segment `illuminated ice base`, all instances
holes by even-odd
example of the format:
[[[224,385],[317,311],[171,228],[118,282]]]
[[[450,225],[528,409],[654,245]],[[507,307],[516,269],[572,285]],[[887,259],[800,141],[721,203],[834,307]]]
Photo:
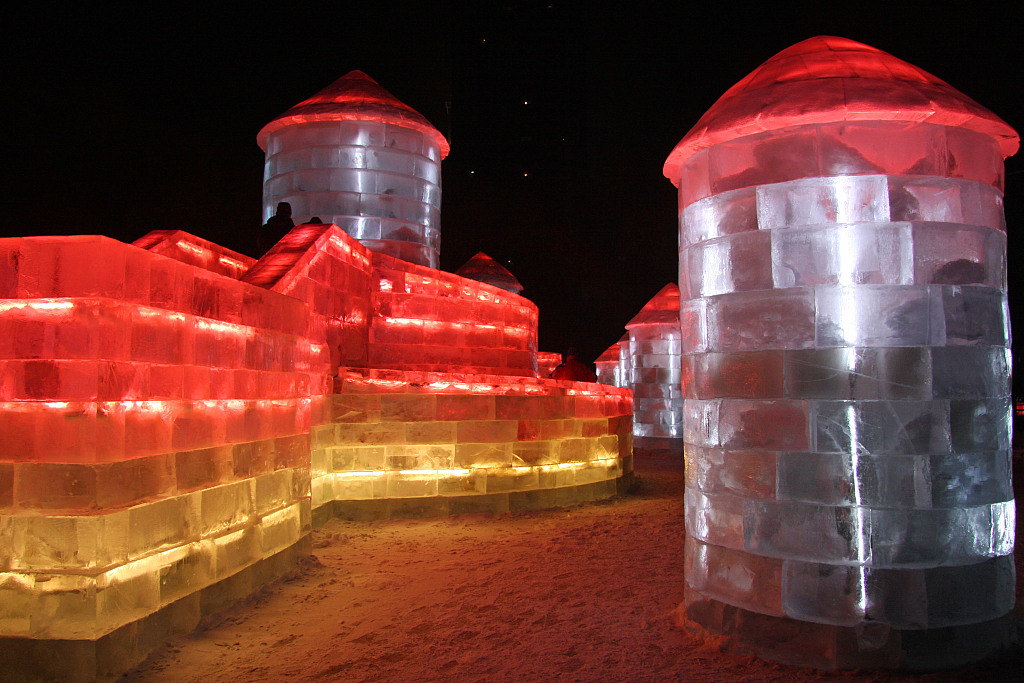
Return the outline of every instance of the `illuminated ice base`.
[[[863,623],[853,626],[823,624],[753,611],[709,597],[687,586],[684,592],[684,603],[676,611],[676,623],[694,636],[703,640],[713,635],[723,649],[740,654],[751,655],[791,665],[830,670],[867,668],[924,671],[956,668],[991,658],[1009,649],[1016,643],[1016,625],[1013,613],[978,623],[923,630],[894,628],[880,623]]]
[[[524,378],[465,376],[437,373],[397,373],[392,371],[340,377],[330,401],[331,422],[313,428],[312,497],[316,518],[332,513],[349,518],[407,517],[559,506],[615,495],[618,482],[625,484],[632,476],[631,434],[632,398],[627,390],[598,384]]]

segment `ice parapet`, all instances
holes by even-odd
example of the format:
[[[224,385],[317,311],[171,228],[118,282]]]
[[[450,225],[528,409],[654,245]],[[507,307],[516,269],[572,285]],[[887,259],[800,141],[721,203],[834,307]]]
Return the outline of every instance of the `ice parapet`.
[[[680,189],[679,227],[684,440],[686,451],[687,596],[683,612],[691,626],[729,635],[767,657],[817,666],[930,666],[912,651],[923,643],[946,643],[952,628],[1000,644],[1013,600],[1014,506],[1010,475],[1010,345],[1006,285],[1006,228],[1002,210],[1002,157],[1018,146],[1012,129],[938,80],[867,46],[826,36],[787,49],[727,93],[670,155],[665,172]],[[966,646],[942,654],[941,665],[955,665],[986,654]],[[931,100],[930,115],[905,120],[922,93]],[[876,101],[872,86],[895,101]]]

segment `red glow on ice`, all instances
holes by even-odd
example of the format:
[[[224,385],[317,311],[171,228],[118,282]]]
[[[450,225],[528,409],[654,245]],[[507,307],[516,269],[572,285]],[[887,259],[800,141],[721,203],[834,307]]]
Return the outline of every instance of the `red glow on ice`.
[[[843,38],[819,36],[798,43],[775,55],[727,91],[705,114],[675,148],[664,163],[664,175],[674,183],[678,183],[680,168],[687,159],[701,150],[737,138],[796,125],[848,121],[898,121],[935,124],[965,128],[988,136],[996,141],[1004,158],[1014,155],[1019,146],[1019,138],[1014,130],[997,116],[933,75],[875,48]]]
[[[265,150],[268,137],[274,132],[288,125],[324,121],[373,121],[405,127],[422,133],[431,138],[440,148],[442,160],[448,155],[450,148],[448,141],[426,118],[396,98],[365,73],[358,70],[353,70],[313,96],[291,108],[269,123],[258,133],[257,140],[259,146]]]

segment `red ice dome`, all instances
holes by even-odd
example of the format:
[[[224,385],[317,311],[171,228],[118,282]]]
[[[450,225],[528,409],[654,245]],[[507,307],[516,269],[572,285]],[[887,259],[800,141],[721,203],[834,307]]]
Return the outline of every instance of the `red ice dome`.
[[[664,165],[664,175],[675,182],[684,161],[700,150],[744,136],[775,130],[794,125],[851,121],[895,121],[929,123],[964,128],[987,135],[995,140],[1004,158],[1011,156],[1019,149],[1019,138],[1016,132],[1000,118],[938,78],[885,52],[845,38],[818,36],[798,43],[776,54],[731,88],[712,106],[671,152]]]
[[[678,286],[674,283],[670,283],[664,287],[626,324],[628,330],[634,326],[648,324],[662,324],[669,323],[679,325],[680,293]]]
[[[422,133],[433,139],[440,149],[442,159],[448,155],[450,148],[448,141],[425,117],[396,98],[365,73],[354,69],[313,96],[291,108],[264,126],[257,136],[258,145],[265,150],[267,138],[275,131],[292,124],[326,121],[373,121],[405,127]]]
[[[522,291],[523,287],[510,271],[483,252],[479,252],[454,272],[456,275],[486,283],[516,294]]]

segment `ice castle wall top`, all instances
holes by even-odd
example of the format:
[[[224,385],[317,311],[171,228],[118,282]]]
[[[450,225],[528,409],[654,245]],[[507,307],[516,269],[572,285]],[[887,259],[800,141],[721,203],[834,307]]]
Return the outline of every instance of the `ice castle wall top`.
[[[353,70],[313,96],[294,106],[264,126],[257,136],[257,141],[261,149],[266,149],[266,141],[272,133],[288,125],[322,121],[373,121],[406,127],[427,135],[439,146],[442,160],[450,152],[450,145],[443,135],[422,115],[396,98],[370,77],[361,71]]]
[[[666,177],[677,183],[681,165],[691,156],[702,149],[737,138],[796,125],[848,121],[894,121],[927,123],[966,128],[989,136],[995,140],[1004,158],[1011,156],[1019,149],[1019,135],[1007,123],[951,86],[923,70],[877,49],[845,38],[818,36],[798,43],[776,54],[727,91],[682,139],[668,156],[663,169]]]

